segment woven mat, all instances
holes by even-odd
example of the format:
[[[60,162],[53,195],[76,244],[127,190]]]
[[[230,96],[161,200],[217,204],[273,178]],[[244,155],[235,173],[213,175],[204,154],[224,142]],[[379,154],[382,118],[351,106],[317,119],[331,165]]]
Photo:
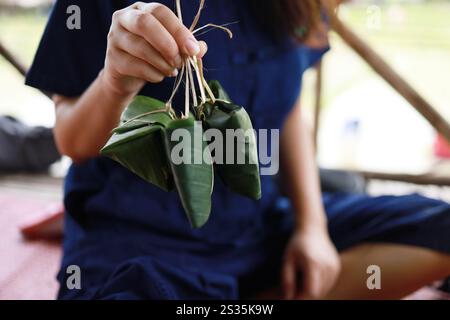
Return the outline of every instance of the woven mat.
[[[19,225],[48,206],[55,203],[55,200],[42,199],[42,197],[34,197],[33,195],[13,192],[0,192],[0,299],[54,299],[56,295],[58,285],[55,278],[59,266],[61,255],[60,243],[52,241],[28,241],[22,238],[18,229]]]

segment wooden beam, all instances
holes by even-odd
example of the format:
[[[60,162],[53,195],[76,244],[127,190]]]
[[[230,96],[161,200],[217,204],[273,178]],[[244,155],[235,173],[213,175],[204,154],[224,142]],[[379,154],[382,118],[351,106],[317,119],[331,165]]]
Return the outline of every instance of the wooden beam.
[[[383,173],[379,172],[359,171],[352,171],[352,172],[360,174],[367,179],[374,180],[378,180],[393,181],[402,182],[420,185],[450,186],[450,177],[443,176],[439,176],[432,174],[415,175],[405,174]]]
[[[0,41],[0,55],[4,57],[21,75],[26,76],[27,72],[27,68],[19,61],[13,55]]]
[[[344,42],[348,45],[365,61],[372,67],[374,71],[378,74],[417,110],[446,140],[450,142],[450,125],[446,119],[432,106],[377,53],[339,19],[333,6],[329,6],[328,9],[331,28],[341,37]]]
[[[6,61],[10,63],[23,77],[26,77],[28,70],[18,59],[14,57],[14,55],[0,42],[0,55],[6,59]],[[40,90],[39,91],[50,99],[52,99],[52,95],[46,91]]]

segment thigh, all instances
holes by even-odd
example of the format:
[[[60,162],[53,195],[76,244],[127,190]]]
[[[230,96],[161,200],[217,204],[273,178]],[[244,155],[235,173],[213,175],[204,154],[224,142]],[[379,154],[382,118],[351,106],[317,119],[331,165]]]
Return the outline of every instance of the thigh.
[[[323,200],[329,223],[329,232],[333,242],[342,255],[350,249],[369,243],[387,243],[401,245],[409,245],[450,254],[450,205],[444,202],[416,195],[403,196],[399,197],[394,196],[372,197],[365,195],[343,194],[323,194]],[[259,284],[251,297],[263,299],[278,299],[283,297],[280,286],[281,265],[285,247],[292,231],[294,217],[290,203],[285,197],[277,201],[276,212],[284,218],[278,220],[283,221],[283,232],[271,237],[272,241],[277,244],[268,256],[267,262],[254,272],[251,277],[246,277],[245,283]],[[270,223],[275,226],[280,223]]]
[[[202,270],[198,268],[190,268],[150,257],[139,257],[122,263],[111,275],[97,293],[96,299],[117,300],[126,300],[147,299],[151,300],[208,299],[235,299],[238,297],[237,292],[237,281],[235,277],[221,273],[208,270]]]

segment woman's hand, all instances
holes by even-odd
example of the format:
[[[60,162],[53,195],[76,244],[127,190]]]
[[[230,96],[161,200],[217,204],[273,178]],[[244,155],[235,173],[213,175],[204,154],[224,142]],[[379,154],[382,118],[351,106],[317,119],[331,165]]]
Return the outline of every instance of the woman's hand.
[[[156,83],[160,82],[166,77],[172,77],[176,76],[185,56],[197,56],[201,57],[208,51],[205,42],[198,42],[190,31],[186,28],[172,11],[164,5],[157,3],[146,3],[138,2],[114,13],[108,39],[108,43],[104,70],[101,74],[101,79],[106,86],[121,96],[135,95],[143,87],[146,82]]]
[[[286,249],[284,265],[282,272],[283,290],[286,299],[319,299],[325,297],[330,291],[335,284],[340,272],[340,260],[337,251],[329,237],[326,228],[321,227],[300,230],[293,235]]]
[[[96,79],[80,97],[74,98],[55,96],[56,114],[55,137],[58,148],[61,153],[70,157],[77,163],[99,155],[99,151],[110,138],[112,129],[118,124],[122,111],[142,88],[146,82],[157,83],[169,76],[175,76],[183,61],[188,56],[194,56],[203,57],[207,50],[206,44],[195,39],[192,33],[187,29],[170,9],[158,3],[147,3],[137,2],[131,6],[116,12],[113,17],[109,34],[104,68]]]

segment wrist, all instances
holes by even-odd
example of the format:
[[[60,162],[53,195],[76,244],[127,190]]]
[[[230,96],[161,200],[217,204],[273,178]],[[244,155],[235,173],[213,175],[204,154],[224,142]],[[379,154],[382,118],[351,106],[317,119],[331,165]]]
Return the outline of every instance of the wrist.
[[[328,233],[328,223],[325,212],[322,208],[322,210],[313,210],[315,211],[308,210],[307,214],[299,213],[298,212],[295,227],[295,231],[303,233],[311,233],[324,232]],[[311,216],[311,212],[313,212],[315,216]]]
[[[137,92],[129,92],[125,90],[121,89],[116,85],[114,85],[112,77],[108,75],[105,71],[105,69],[102,69],[99,74],[97,79],[100,87],[101,89],[107,96],[116,101],[127,101],[129,100],[137,94]]]
[[[98,96],[103,97],[101,104],[96,106],[102,108],[105,113],[110,117],[117,120],[119,119],[121,114],[127,105],[131,102],[135,95],[130,93],[126,94],[116,90],[113,88],[105,75],[105,73],[103,69],[98,76],[95,84]]]

